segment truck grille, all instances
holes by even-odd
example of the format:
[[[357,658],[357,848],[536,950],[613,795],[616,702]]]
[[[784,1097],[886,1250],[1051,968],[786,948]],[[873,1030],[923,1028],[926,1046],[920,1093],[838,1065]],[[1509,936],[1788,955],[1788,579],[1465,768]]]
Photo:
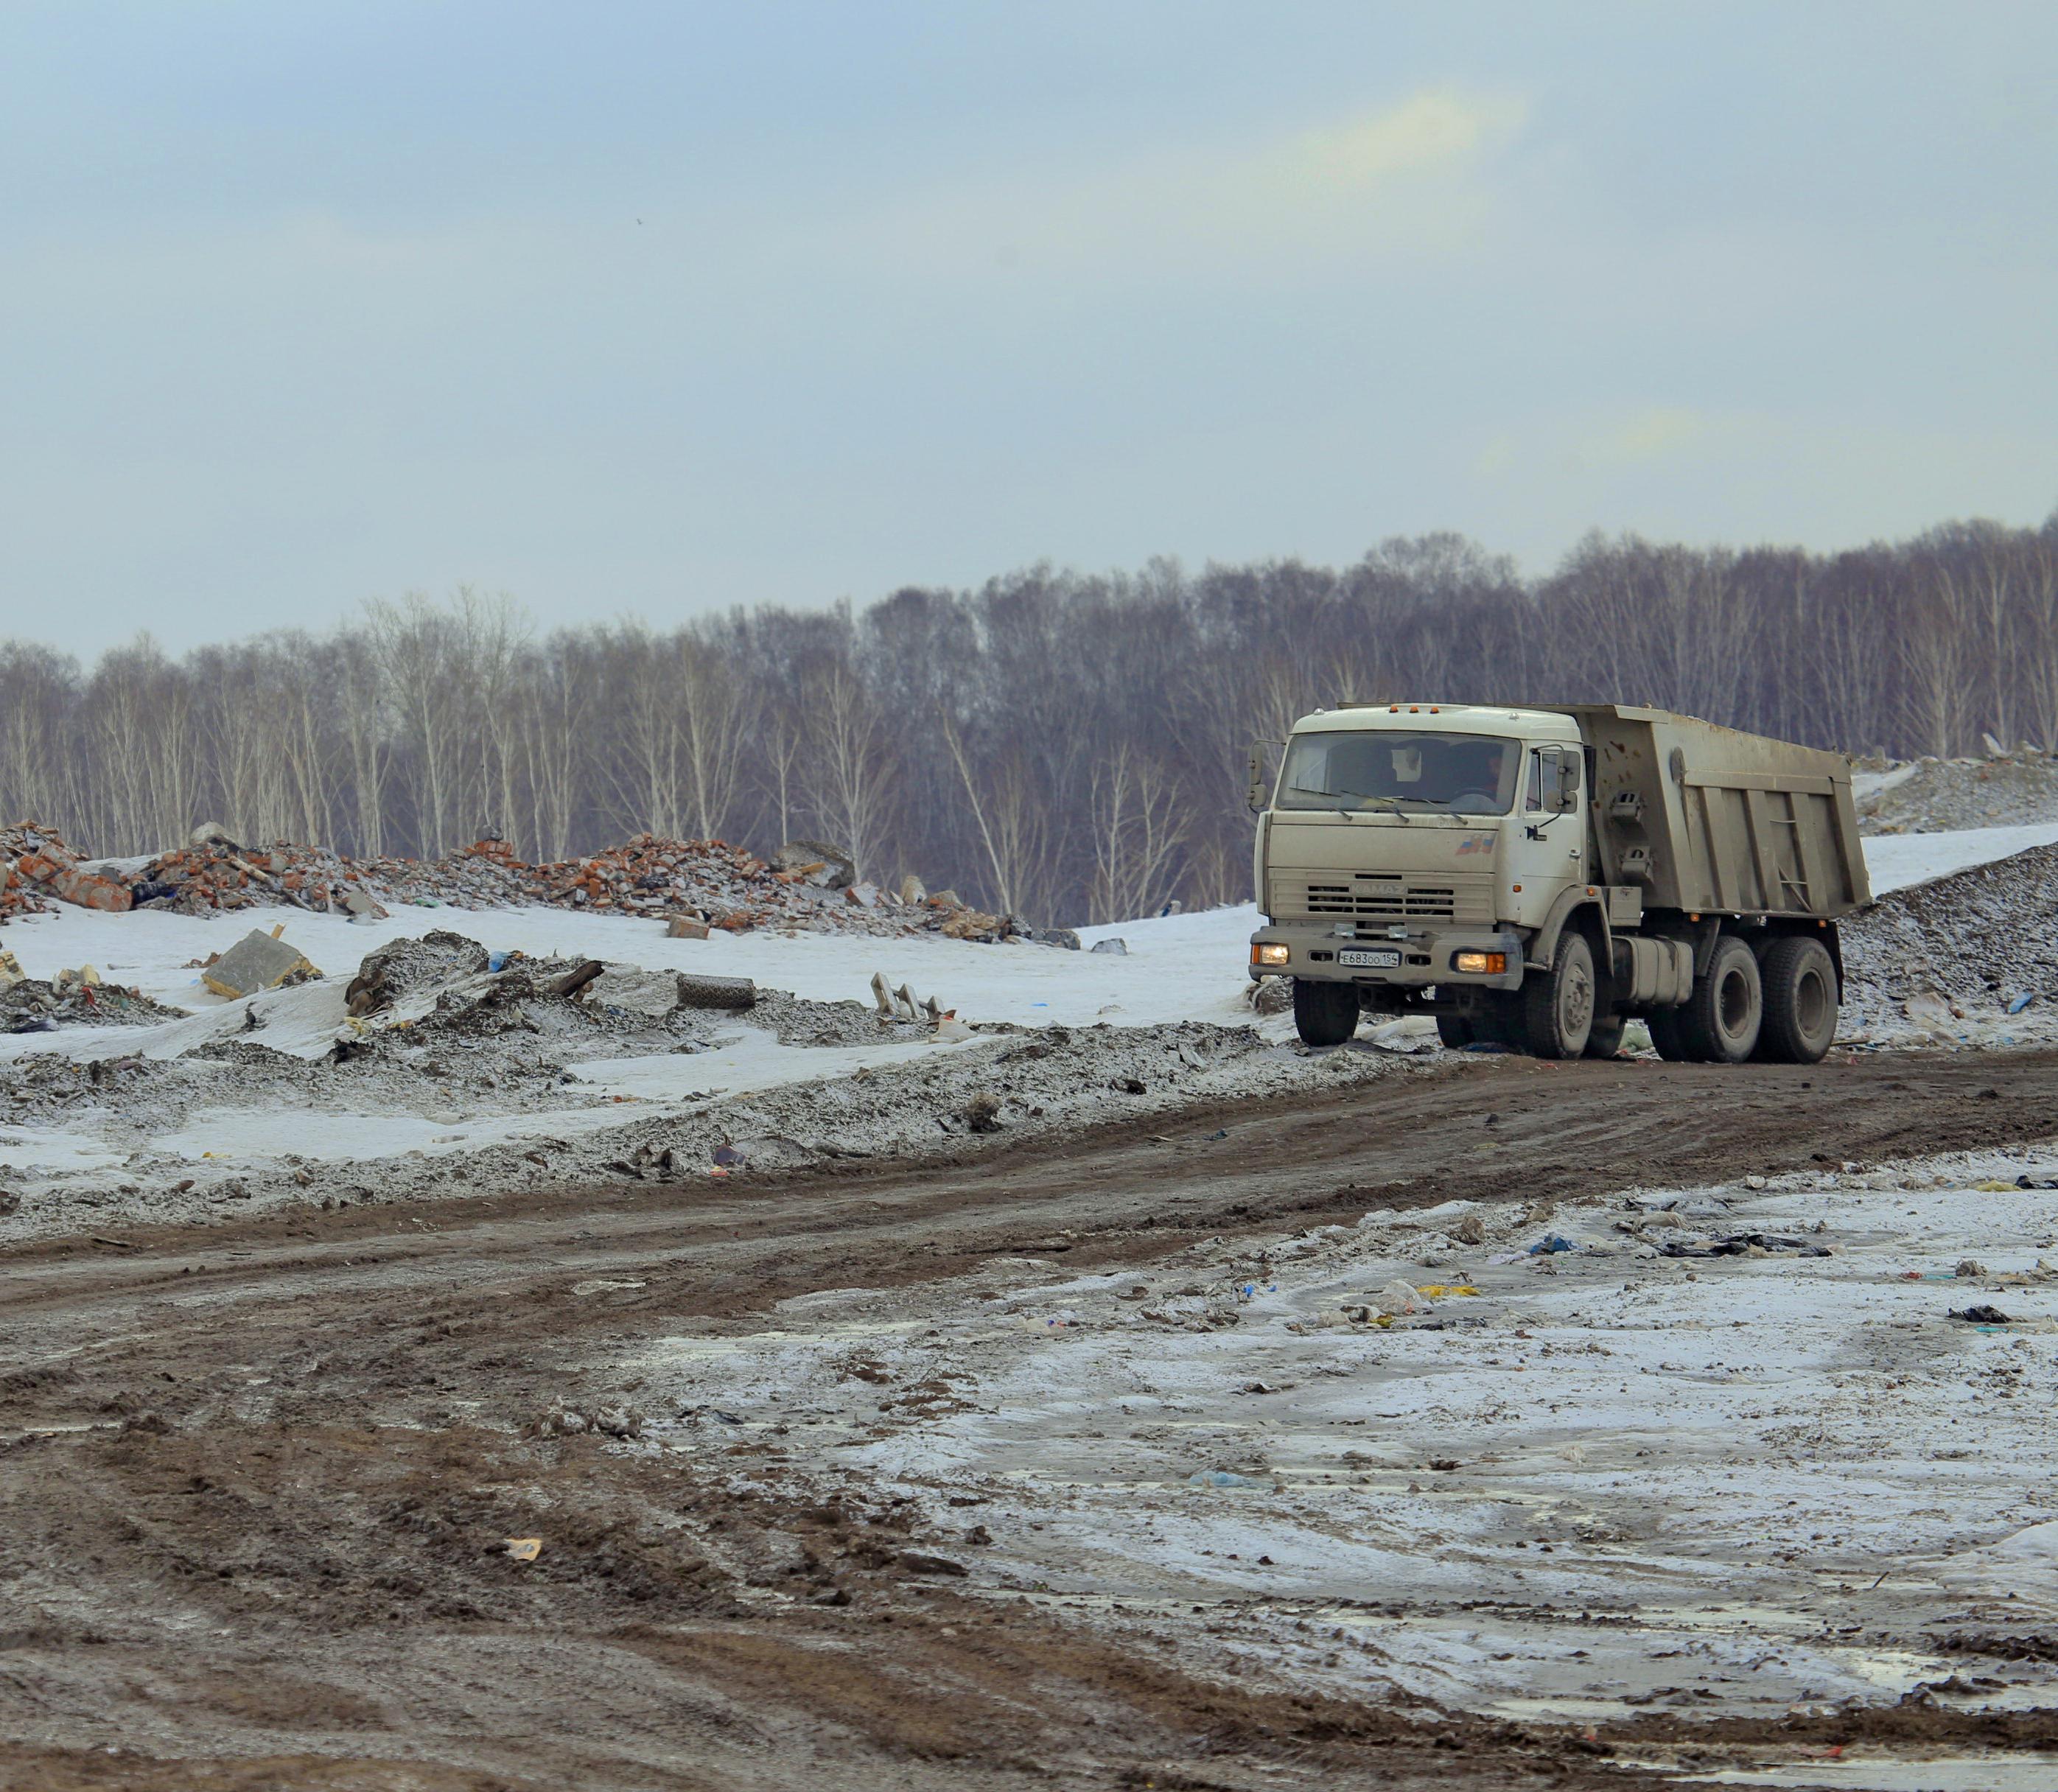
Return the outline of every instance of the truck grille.
[[[1317,872],[1274,877],[1271,912],[1277,921],[1348,920],[1373,922],[1438,921],[1488,926],[1493,920],[1492,875]]]

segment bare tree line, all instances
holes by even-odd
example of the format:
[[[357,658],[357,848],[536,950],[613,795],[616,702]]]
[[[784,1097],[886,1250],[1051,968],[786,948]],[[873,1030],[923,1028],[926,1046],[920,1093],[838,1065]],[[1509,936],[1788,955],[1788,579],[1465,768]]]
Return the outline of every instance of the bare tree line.
[[[905,588],[860,611],[737,610],[664,631],[637,621],[539,634],[511,599],[473,591],[368,604],[360,620],[325,638],[283,632],[170,659],[145,637],[87,667],[25,640],[0,642],[0,817],[36,817],[103,855],[152,852],[211,819],[253,842],[288,838],[361,854],[435,856],[494,832],[532,859],[568,857],[641,831],[772,845],[797,833],[834,839],[881,880],[912,870],[983,904],[1039,922],[1107,919],[1246,897],[1249,876],[1242,749],[1314,706],[1347,699],[1644,701],[1813,744],[1907,756],[1977,752],[1983,734],[2058,751],[2058,515],[2037,530],[1973,521],[1841,554],[1692,547],[1591,535],[1541,580],[1454,534],[1393,539],[1342,570],[1286,562],[1088,577],[1035,566],[963,591]]]

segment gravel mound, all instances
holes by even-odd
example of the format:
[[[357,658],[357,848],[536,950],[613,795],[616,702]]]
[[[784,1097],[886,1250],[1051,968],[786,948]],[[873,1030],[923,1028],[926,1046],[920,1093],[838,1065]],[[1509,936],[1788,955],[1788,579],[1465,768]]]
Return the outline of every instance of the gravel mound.
[[[1969,1024],[1981,1032],[2004,1025],[2020,1038],[2040,1036],[2058,1023],[2058,846],[2044,846],[1890,893],[1840,925],[1845,962],[1845,1035],[1866,1035],[1883,1040],[1913,1031],[1958,1039]],[[2030,1002],[2012,1016],[2008,1009],[2026,995]]]
[[[1861,831],[1869,834],[1930,832],[2004,825],[2024,825],[2058,819],[2058,761],[2027,747],[2012,756],[1980,760],[1922,759],[1889,766],[1877,760],[1870,763],[1879,769],[1861,770],[1853,779],[1853,796]]]

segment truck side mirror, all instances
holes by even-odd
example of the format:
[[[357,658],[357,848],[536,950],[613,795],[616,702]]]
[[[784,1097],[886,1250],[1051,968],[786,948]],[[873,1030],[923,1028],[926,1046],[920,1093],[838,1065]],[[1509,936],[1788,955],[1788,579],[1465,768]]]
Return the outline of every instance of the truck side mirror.
[[[1577,753],[1561,749],[1559,757],[1559,778],[1556,807],[1562,812],[1570,812],[1579,808],[1582,767],[1581,757]]]
[[[1266,749],[1278,743],[1263,741],[1252,744],[1248,750],[1249,785],[1247,793],[1247,806],[1252,812],[1261,812],[1268,806],[1272,781],[1269,758]]]

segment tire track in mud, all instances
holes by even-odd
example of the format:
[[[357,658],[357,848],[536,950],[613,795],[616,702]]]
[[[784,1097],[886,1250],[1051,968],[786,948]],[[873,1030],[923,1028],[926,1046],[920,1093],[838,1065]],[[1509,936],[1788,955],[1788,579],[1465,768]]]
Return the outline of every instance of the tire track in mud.
[[[1449,1716],[1430,1736],[1394,1711],[1235,1682],[1177,1650],[1149,1660],[1052,1612],[966,1599],[903,1560],[936,1546],[876,1497],[804,1508],[755,1461],[638,1459],[590,1437],[539,1440],[515,1432],[555,1394],[598,1397],[594,1347],[732,1325],[795,1293],[949,1277],[1007,1254],[1060,1254],[1080,1266],[1149,1260],[1208,1234],[1278,1230],[1455,1198],[1523,1201],[2036,1139],[2058,1127],[2058,1055],[1951,1059],[1867,1057],[1799,1071],[1476,1059],[1321,1099],[1209,1107],[1082,1131],[1061,1145],[968,1150],[948,1162],[687,1183],[624,1183],[278,1216],[39,1242],[0,1254],[0,1725],[18,1744],[0,1786],[776,1786],[813,1779],[825,1756],[852,1786],[1500,1785],[1599,1786],[1607,1746],[1570,1731]],[[1794,1734],[1644,1723],[1624,1743],[1749,1747]],[[1892,1712],[1816,1722],[1810,1740],[1914,1739]],[[1994,1746],[2049,1744],[2058,1720],[1957,1726]],[[551,1547],[528,1569],[495,1552],[499,1538],[546,1532]]]

